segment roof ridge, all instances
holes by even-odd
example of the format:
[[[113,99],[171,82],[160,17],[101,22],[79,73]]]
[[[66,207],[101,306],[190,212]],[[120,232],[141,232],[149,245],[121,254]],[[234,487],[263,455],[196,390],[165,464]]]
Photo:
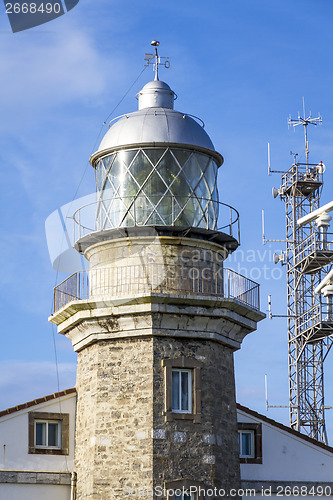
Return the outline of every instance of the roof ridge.
[[[241,411],[243,411],[248,414],[265,422],[299,438],[311,443],[312,444],[333,453],[333,447],[325,444],[300,432],[289,427],[266,416],[236,402],[236,408]]]
[[[77,392],[75,387],[73,388],[68,389],[38,398],[35,399],[13,407],[8,408],[2,411],[0,411],[0,417],[2,417],[37,405],[51,400],[53,399],[57,399],[63,396]]]
[[[237,409],[246,413],[284,431],[308,442],[329,452],[333,453],[333,447],[329,446],[287,426],[270,418],[243,405],[236,403],[236,407]],[[4,410],[0,412],[0,417],[2,417],[34,406],[39,404],[71,394],[76,393],[76,387],[72,388],[68,389],[44,396]]]

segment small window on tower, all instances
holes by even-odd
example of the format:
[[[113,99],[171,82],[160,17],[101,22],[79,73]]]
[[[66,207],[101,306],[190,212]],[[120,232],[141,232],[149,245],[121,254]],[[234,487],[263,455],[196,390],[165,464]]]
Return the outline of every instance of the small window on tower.
[[[47,454],[68,455],[69,451],[69,414],[38,412],[29,412],[29,454]]]
[[[179,413],[192,413],[192,370],[178,369],[172,369],[172,411]]]
[[[201,422],[201,374],[202,362],[194,358],[188,358],[182,357],[174,359],[164,359],[161,364],[165,369],[165,410],[164,414],[168,422],[175,419],[186,420],[192,420],[194,424]]]
[[[195,500],[195,498],[194,493],[183,493],[179,494],[175,494],[173,498],[175,499],[173,500]]]
[[[165,489],[167,492],[167,500],[202,500],[207,497],[204,494],[208,487],[208,486],[201,482],[189,479],[179,479],[172,481],[166,481],[164,484]]]

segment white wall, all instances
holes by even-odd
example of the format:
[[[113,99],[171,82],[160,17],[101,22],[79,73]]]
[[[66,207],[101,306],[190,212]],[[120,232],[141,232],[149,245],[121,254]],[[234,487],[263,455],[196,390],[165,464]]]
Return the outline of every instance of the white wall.
[[[65,472],[74,470],[74,442],[76,393],[33,406],[28,409],[18,411],[0,418],[0,469],[35,471],[61,471]],[[69,413],[69,456],[59,455],[28,454],[28,415],[30,411],[37,412],[35,411],[58,413]]]
[[[60,485],[42,485],[20,484],[0,484],[0,500],[70,500],[70,486]]]
[[[262,423],[263,464],[241,464],[241,476],[242,480],[284,481],[300,481],[333,482],[333,453],[332,453],[274,426],[249,415],[246,413],[238,410],[238,422]]]

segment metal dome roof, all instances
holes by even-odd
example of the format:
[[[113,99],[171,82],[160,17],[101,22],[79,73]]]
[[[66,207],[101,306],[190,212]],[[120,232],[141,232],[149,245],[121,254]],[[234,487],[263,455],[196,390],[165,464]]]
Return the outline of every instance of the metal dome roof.
[[[223,157],[216,152],[213,144],[203,127],[189,115],[171,109],[175,94],[166,83],[156,80],[145,85],[138,95],[140,108],[138,111],[124,115],[113,124],[105,135],[96,153],[93,154],[90,160],[94,167],[100,157],[110,153],[114,150],[128,147],[159,146],[172,145],[173,147],[180,146],[185,146],[204,151],[212,155],[219,166],[223,164]]]
[[[177,97],[171,89],[168,84],[159,80],[154,80],[147,83],[138,94],[139,110],[152,107],[157,107],[173,109],[174,101]]]

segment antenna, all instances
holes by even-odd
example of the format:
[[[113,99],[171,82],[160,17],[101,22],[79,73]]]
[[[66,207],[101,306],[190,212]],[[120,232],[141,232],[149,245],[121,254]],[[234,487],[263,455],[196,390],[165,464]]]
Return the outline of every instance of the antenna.
[[[293,120],[290,116],[288,122],[288,126],[293,126],[294,128],[299,125],[303,125],[304,127],[305,143],[306,165],[308,165],[309,149],[308,139],[307,134],[307,126],[311,124],[312,125],[317,126],[317,124],[322,124],[322,119],[320,115],[320,113],[317,118],[312,118],[311,113],[311,111],[308,117],[306,119],[304,96],[303,99],[303,116],[302,118],[298,112],[298,118]]]
[[[279,174],[286,173],[283,171],[279,171],[271,170],[271,165],[270,148],[270,142],[268,142],[268,174],[270,177],[271,173],[281,173]]]
[[[289,240],[279,239],[266,239],[265,236],[265,222],[264,215],[264,211],[262,208],[262,239],[263,245],[267,242],[286,242]]]
[[[269,319],[273,319],[271,308],[271,295],[268,295],[268,305]]]
[[[160,42],[156,40],[152,40],[151,44],[155,49],[154,54],[146,53],[144,59],[146,62],[145,66],[147,67],[151,64],[153,64],[153,69],[155,72],[155,76],[154,80],[159,80],[159,77],[158,72],[159,66],[164,66],[164,67],[169,69],[170,65],[169,57],[161,56],[159,56],[158,51],[158,47],[160,44]]]
[[[267,374],[265,374],[265,398],[266,410],[267,412],[269,407],[268,402],[268,395],[267,378]]]
[[[278,318],[295,318],[295,316],[285,315],[278,315],[272,314],[272,304],[271,295],[268,295],[268,307],[269,319]],[[275,253],[274,255],[276,255]]]
[[[290,155],[293,156],[294,156],[294,165],[298,164],[297,163],[296,161],[297,159],[298,153],[294,153],[291,151],[290,150]]]
[[[270,405],[268,402],[268,377],[266,373],[265,376],[265,398],[266,410],[267,412],[269,408],[290,408],[290,405]]]

